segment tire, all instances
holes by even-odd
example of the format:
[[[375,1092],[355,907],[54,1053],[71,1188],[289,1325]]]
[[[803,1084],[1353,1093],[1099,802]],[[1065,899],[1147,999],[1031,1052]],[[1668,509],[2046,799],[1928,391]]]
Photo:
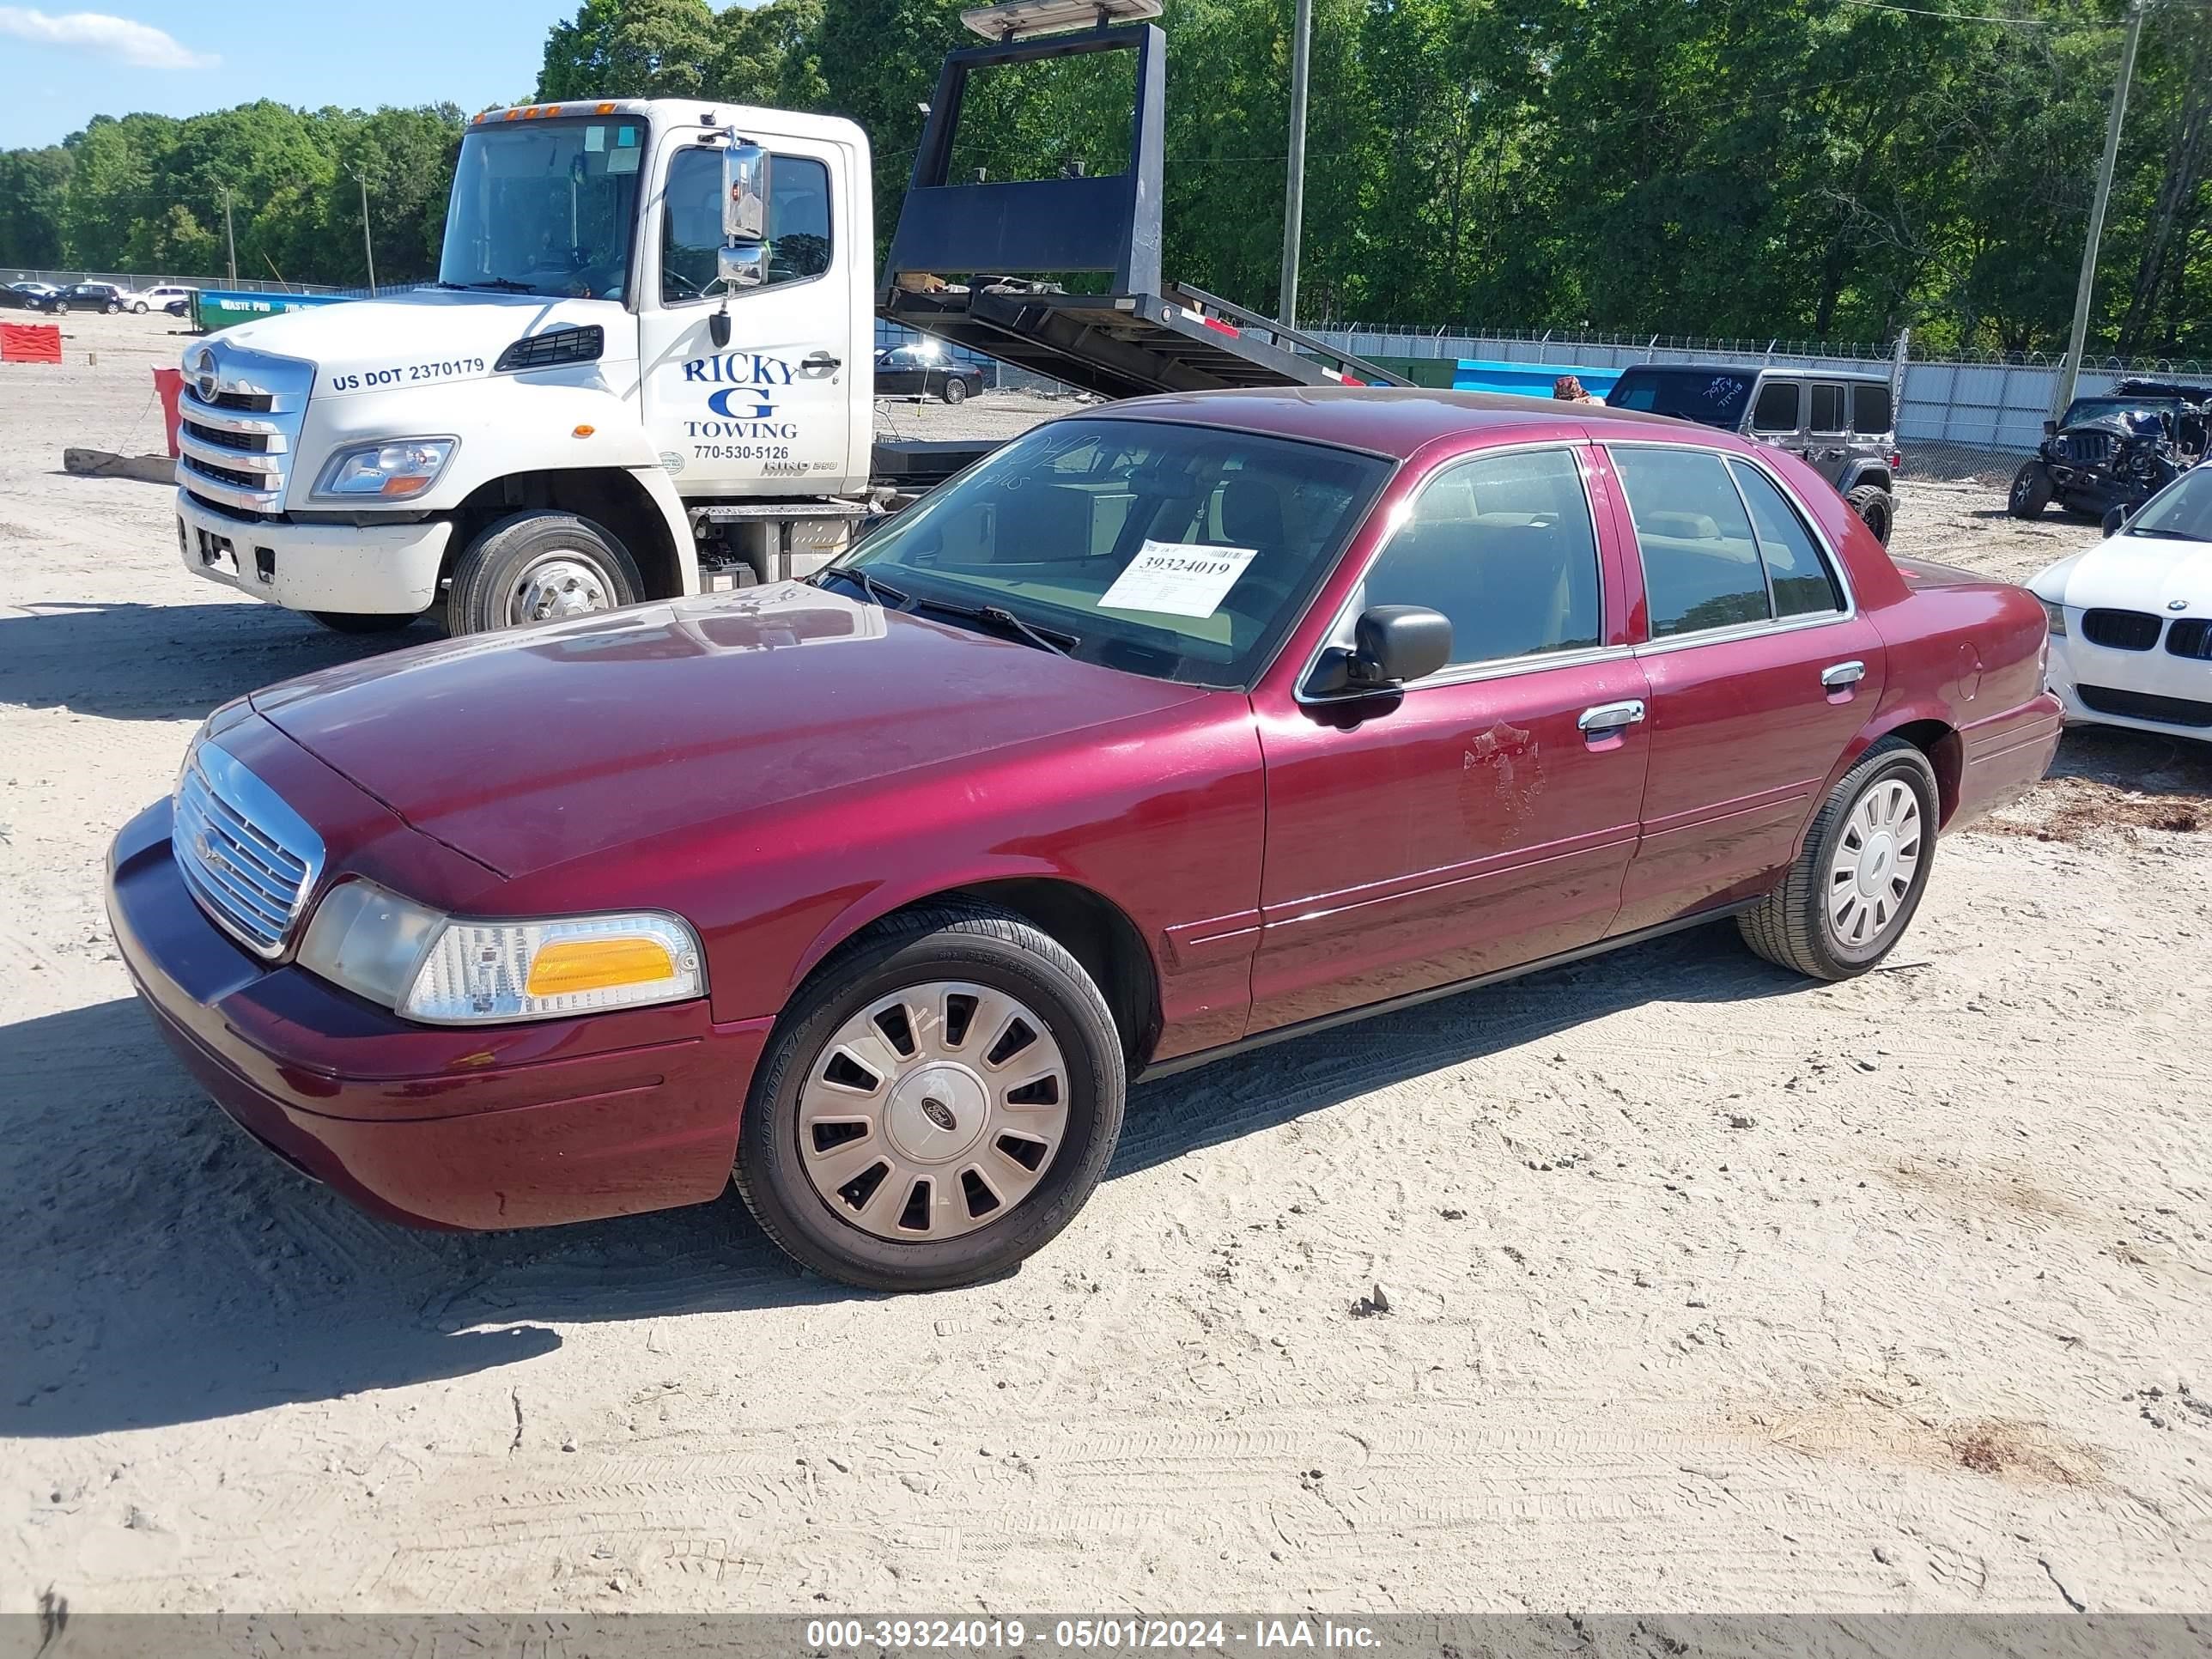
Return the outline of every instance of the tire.
[[[340,634],[364,635],[396,632],[410,625],[422,613],[348,613],[313,611],[307,613],[325,627]]]
[[[1121,1041],[1103,995],[1082,967],[1055,941],[1024,920],[988,907],[949,904],[901,915],[863,933],[826,961],[787,1006],[756,1073],[742,1123],[734,1175],[740,1194],[763,1231],[800,1264],[846,1284],[876,1291],[926,1291],[971,1284],[1005,1273],[1051,1240],[1072,1220],[1099,1182],[1121,1131],[1127,1083]],[[921,1114],[944,1136],[970,1135],[934,1160],[910,1155],[894,1134],[928,1136]],[[1052,1102],[1016,1108],[1000,1103],[1004,1093],[1043,1094],[1042,1079],[1015,1085],[1012,1078],[1053,1060]],[[901,1006],[888,1025],[870,1025],[868,1017],[895,995]],[[993,1079],[988,1056],[1011,1038],[1018,1043]],[[835,1068],[850,1067],[857,1043],[870,1062],[837,1081]],[[968,1020],[954,1040],[959,997],[973,994]],[[1040,1133],[1028,1140],[1006,1131],[1035,1123]],[[843,1154],[837,1165],[815,1165],[813,1157]],[[1036,1024],[1025,1042],[1016,1023]],[[911,1053],[893,1042],[902,1030]]]
[[[70,307],[66,302],[58,301],[51,308],[50,314],[58,317],[69,315]]]
[[[1816,979],[1838,981],[1865,974],[1893,950],[1909,927],[1932,872],[1940,800],[1934,771],[1923,752],[1905,738],[1892,736],[1877,742],[1836,785],[1814,819],[1801,852],[1781,884],[1736,921],[1746,944],[1765,959]],[[1862,843],[1876,856],[1858,860],[1864,880],[1854,883],[1862,910],[1875,908],[1869,893],[1895,879],[1898,856],[1911,845],[1913,867],[1901,893],[1891,891],[1887,916],[1863,937],[1855,938],[1833,915],[1837,863],[1844,857],[1862,803],[1876,797],[1877,823],[1882,808],[1897,801],[1892,785],[1899,785],[1911,796],[1914,841],[1892,840],[1887,860],[1874,836]]]
[[[2017,472],[2010,486],[2008,499],[2008,511],[2012,517],[2030,520],[2039,518],[2051,501],[2053,493],[2053,483],[2046,469],[2040,461],[2032,460],[2024,464]]]
[[[142,301],[134,303],[131,308],[134,314],[143,315],[148,313],[149,308],[148,303]]]
[[[106,314],[119,314],[124,308],[120,301],[111,301],[106,304],[104,309]]]
[[[1880,485],[1866,484],[1852,489],[1846,495],[1847,503],[1881,544],[1886,545],[1889,538],[1893,520],[1894,503],[1890,490]]]
[[[948,376],[940,390],[941,401],[949,405],[956,405],[963,402],[969,394],[965,379],[956,374]]]
[[[636,563],[623,544],[603,526],[575,514],[539,510],[519,513],[496,521],[477,534],[455,564],[447,597],[446,626],[453,636],[485,632],[528,622],[589,614],[635,603],[644,596],[644,583]]]

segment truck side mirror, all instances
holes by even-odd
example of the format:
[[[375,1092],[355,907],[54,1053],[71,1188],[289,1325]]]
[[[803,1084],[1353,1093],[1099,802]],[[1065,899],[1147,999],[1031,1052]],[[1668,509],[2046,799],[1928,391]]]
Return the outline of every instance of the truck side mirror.
[[[770,158],[765,149],[750,141],[735,138],[723,154],[723,193],[722,228],[726,242],[739,246],[759,246],[768,240],[768,205],[770,186]]]
[[[723,283],[731,289],[747,289],[761,286],[765,282],[768,251],[765,243],[748,246],[726,246],[717,251],[717,274]]]

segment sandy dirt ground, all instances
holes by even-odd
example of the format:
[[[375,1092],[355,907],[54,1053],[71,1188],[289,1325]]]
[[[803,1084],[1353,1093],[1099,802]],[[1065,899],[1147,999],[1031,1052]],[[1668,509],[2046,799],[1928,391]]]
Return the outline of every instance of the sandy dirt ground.
[[[71,319],[65,368],[0,367],[0,1612],[52,1595],[77,1609],[1923,1610],[2204,1609],[2212,1597],[2212,748],[2072,733],[2050,782],[2000,824],[1944,842],[1916,929],[1882,972],[1823,988],[1760,963],[1718,927],[1290,1045],[1139,1090],[1112,1176],[1062,1239],[1003,1283],[927,1297],[884,1300],[794,1274],[732,1200],[617,1224],[492,1237],[417,1234],[364,1218],[233,1130],[170,1060],[133,1002],[102,916],[100,865],[111,833],[170,783],[194,723],[223,699],[374,648],[187,576],[161,488],[62,475],[64,443],[148,449],[160,438],[147,369],[180,347],[163,319]],[[1996,486],[1906,488],[1899,544],[2018,578],[2094,532],[2005,520]],[[890,420],[946,431],[945,413],[898,405]]]

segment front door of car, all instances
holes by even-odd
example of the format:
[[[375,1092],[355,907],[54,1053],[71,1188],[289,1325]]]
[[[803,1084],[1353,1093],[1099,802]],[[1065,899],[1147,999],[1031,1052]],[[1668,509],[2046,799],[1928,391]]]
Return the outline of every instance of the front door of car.
[[[1638,852],[1626,880],[1619,931],[1650,927],[1765,890],[1790,859],[1827,776],[1880,700],[1885,658],[1879,633],[1856,612],[1840,569],[1771,472],[1746,459],[1683,445],[1613,445],[1608,447],[1643,579],[1649,639],[1636,652],[1649,685],[1650,769]]]
[[[1803,382],[1795,379],[1762,379],[1746,419],[1746,435],[1761,443],[1802,454],[1806,446]]]
[[[1451,663],[1394,696],[1346,701],[1258,701],[1268,801],[1261,939],[1253,969],[1254,1033],[1480,975],[1595,942],[1609,930],[1632,848],[1645,775],[1644,680],[1629,648],[1620,583],[1603,574],[1595,525],[1610,518],[1601,456],[1554,446],[1492,453],[1445,465],[1419,490],[1408,520],[1382,548],[1337,623],[1338,636],[1369,606],[1409,605],[1441,611],[1454,625]]]
[[[869,447],[854,429],[872,411],[866,396],[872,321],[855,295],[872,249],[857,245],[854,192],[867,189],[847,147],[826,141],[755,135],[772,153],[765,282],[727,295],[728,343],[715,343],[713,320],[725,303],[715,270],[721,242],[722,151],[707,128],[665,140],[663,183],[650,221],[640,313],[645,417],[657,452],[685,494],[830,493],[850,486],[855,461],[865,477]]]

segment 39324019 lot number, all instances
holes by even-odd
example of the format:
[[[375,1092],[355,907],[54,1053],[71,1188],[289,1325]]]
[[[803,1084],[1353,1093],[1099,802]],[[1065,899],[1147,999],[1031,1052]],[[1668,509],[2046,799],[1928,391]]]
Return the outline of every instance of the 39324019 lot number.
[[[465,357],[398,365],[330,376],[330,391],[335,392],[436,380],[484,373],[485,364],[482,357]]]

